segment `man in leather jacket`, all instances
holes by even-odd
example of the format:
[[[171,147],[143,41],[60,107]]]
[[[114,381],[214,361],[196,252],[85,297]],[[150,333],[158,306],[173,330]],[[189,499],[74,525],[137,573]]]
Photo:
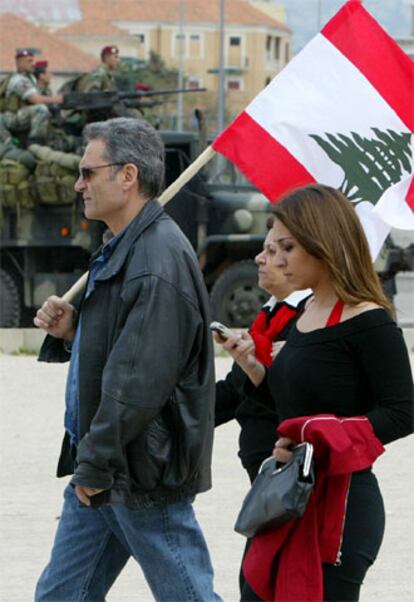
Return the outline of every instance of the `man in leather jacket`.
[[[78,310],[58,296],[49,297],[35,317],[34,324],[48,332],[39,359],[45,361],[70,361],[66,395],[65,433],[57,476],[73,475],[65,491],[65,501],[49,563],[36,586],[36,602],[102,600],[131,555],[140,563],[156,601],[220,600],[213,590],[213,573],[207,548],[191,506],[195,495],[210,488],[214,405],[214,371],[212,341],[208,328],[208,298],[195,254],[185,236],[156,200],[164,179],[164,147],[156,130],[141,120],[120,118],[88,125],[85,131],[87,146],[80,163],[80,175],[74,188],[83,196],[86,217],[106,222],[111,236],[92,258],[87,286]]]

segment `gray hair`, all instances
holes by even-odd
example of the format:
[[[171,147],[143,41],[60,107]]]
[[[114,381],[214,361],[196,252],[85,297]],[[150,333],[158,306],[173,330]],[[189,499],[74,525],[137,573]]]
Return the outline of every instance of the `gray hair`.
[[[149,124],[143,120],[132,118],[115,118],[110,120],[88,124],[84,130],[84,139],[86,144],[92,140],[99,139],[105,143],[104,159],[111,163],[122,164],[133,163],[139,170],[139,190],[145,197],[152,198],[160,194],[164,182],[165,154],[163,142],[158,132]]]

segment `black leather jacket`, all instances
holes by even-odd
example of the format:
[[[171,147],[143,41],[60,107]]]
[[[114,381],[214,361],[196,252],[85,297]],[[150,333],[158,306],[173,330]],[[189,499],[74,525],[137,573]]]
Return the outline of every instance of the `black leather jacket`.
[[[174,501],[208,489],[211,485],[211,460],[214,419],[214,364],[212,340],[208,327],[208,298],[196,257],[188,241],[173,220],[166,215],[157,201],[152,199],[133,221],[111,257],[96,277],[94,290],[81,305],[82,324],[81,328],[79,382],[79,441],[75,462],[71,456],[68,436],[64,439],[57,476],[74,473],[71,483],[106,490],[92,499],[94,506],[103,503],[122,503],[132,508],[147,507],[155,503]],[[47,336],[39,357],[41,361],[64,361],[68,359],[60,340]]]

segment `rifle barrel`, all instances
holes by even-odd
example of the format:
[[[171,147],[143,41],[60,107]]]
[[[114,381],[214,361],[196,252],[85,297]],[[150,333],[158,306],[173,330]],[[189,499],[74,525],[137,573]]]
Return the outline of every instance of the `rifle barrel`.
[[[181,89],[168,89],[153,91],[133,91],[121,92],[115,91],[93,92],[71,92],[64,95],[64,100],[61,108],[69,110],[94,110],[111,108],[117,102],[121,100],[136,99],[173,94],[196,92],[204,92],[207,88],[183,88]]]
[[[120,98],[131,98],[148,97],[162,95],[175,94],[186,93],[203,92],[207,90],[204,86],[201,88],[184,88],[170,89],[142,91],[138,90],[136,91],[118,92]]]

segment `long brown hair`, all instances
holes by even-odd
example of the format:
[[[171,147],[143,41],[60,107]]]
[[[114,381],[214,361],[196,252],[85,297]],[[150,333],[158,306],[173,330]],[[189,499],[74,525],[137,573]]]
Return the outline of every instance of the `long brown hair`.
[[[320,260],[327,266],[332,278],[332,284],[337,296],[349,305],[356,305],[362,302],[373,302],[393,313],[393,308],[383,291],[378,277],[374,269],[368,243],[361,224],[352,204],[342,193],[330,187],[318,184],[313,184],[295,190],[287,194],[272,209],[273,215],[282,222],[292,235],[304,248],[308,253]]]

